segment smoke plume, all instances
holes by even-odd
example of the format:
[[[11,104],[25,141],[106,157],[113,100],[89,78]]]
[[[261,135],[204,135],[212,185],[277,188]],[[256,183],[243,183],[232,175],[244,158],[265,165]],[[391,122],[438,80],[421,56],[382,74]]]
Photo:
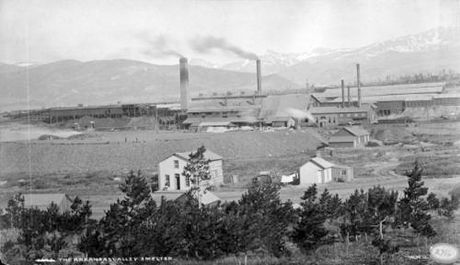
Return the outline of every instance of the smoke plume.
[[[313,116],[309,111],[305,111],[297,109],[291,108],[289,108],[285,111],[292,117],[298,119],[307,119],[311,122],[315,122],[315,118]]]
[[[204,37],[198,37],[190,41],[192,48],[196,51],[202,53],[207,53],[214,49],[219,49],[224,51],[228,51],[232,52],[240,57],[247,59],[254,60],[258,59],[257,55],[253,53],[245,51],[242,49],[234,45],[229,43],[228,41],[223,38],[219,38],[211,36]]]
[[[174,45],[173,40],[164,35],[159,35],[154,37],[142,36],[142,40],[144,43],[145,48],[142,51],[142,53],[149,56],[158,57],[185,57],[175,49],[171,48],[176,45]]]

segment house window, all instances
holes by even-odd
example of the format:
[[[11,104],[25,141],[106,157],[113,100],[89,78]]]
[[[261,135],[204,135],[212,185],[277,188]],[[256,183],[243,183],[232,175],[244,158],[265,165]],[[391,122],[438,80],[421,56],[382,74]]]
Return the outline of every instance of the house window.
[[[170,187],[170,176],[169,175],[165,175],[165,185],[166,187]]]
[[[185,183],[186,187],[190,187],[190,176],[186,176],[185,181]]]
[[[345,170],[341,170],[341,174],[342,176],[347,175],[347,171]]]
[[[179,168],[179,161],[178,160],[174,160],[174,168]]]

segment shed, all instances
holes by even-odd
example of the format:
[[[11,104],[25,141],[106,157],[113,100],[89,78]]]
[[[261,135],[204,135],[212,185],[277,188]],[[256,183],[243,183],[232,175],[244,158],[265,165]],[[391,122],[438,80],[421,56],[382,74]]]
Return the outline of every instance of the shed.
[[[299,185],[306,186],[316,183],[318,184],[322,184],[334,181],[338,182],[342,182],[349,181],[353,180],[353,168],[347,166],[339,165],[334,164],[320,157],[314,157],[306,163],[299,168],[299,178],[300,182]]]
[[[329,147],[336,148],[352,148],[357,147],[357,141],[356,137],[352,136],[332,136],[329,140]]]
[[[329,143],[330,147],[344,147],[364,147],[368,143],[370,139],[370,135],[368,131],[359,126],[352,126],[348,127],[345,127],[340,130],[330,138]],[[350,137],[355,138],[352,142]],[[345,143],[347,143],[346,146],[341,146]],[[347,136],[349,138],[343,138]],[[331,146],[331,142],[332,144],[334,146]],[[351,142],[353,145],[351,146]]]
[[[161,204],[163,200],[170,201],[183,201],[185,200],[187,195],[187,191],[158,191],[151,194],[152,199],[157,203],[157,206],[161,205]],[[202,187],[199,192],[194,194],[195,198],[195,200],[199,196],[201,204],[207,206],[212,206],[217,204],[217,203],[222,200],[216,195],[210,191]]]
[[[306,163],[299,168],[299,173],[300,185],[308,185],[316,183],[320,184],[327,183],[332,181],[332,168],[333,164],[319,157],[316,157],[311,159]]]
[[[347,182],[352,181],[354,177],[353,168],[348,166],[339,165],[335,165],[334,163],[334,166],[332,168],[332,173],[333,181],[338,182]]]

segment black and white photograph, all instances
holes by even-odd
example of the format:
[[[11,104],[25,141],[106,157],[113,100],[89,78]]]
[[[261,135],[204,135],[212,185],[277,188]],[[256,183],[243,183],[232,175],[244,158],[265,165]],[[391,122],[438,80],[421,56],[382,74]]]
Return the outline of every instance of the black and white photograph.
[[[62,0],[0,0],[0,265],[107,265],[136,264],[206,265],[397,264],[460,264],[460,0]]]

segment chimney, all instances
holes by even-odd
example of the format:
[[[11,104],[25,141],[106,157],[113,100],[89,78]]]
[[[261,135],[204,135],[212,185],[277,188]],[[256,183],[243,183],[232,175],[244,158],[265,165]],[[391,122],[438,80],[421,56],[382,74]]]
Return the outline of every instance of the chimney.
[[[351,99],[350,90],[350,86],[347,87],[348,97],[348,107],[351,107]]]
[[[261,94],[262,93],[261,74],[261,63],[260,59],[257,59],[256,61],[257,77],[257,94]]]
[[[188,109],[189,99],[189,91],[188,93],[189,85],[188,62],[187,58],[182,57],[179,61],[180,61],[180,100],[181,110],[186,110]]]
[[[358,64],[356,65],[357,69],[357,81],[358,97],[358,107],[361,107],[361,92],[360,75],[360,65]]]
[[[342,98],[342,108],[346,107],[345,106],[345,96],[344,85],[344,81],[342,78],[341,82],[341,86]]]

